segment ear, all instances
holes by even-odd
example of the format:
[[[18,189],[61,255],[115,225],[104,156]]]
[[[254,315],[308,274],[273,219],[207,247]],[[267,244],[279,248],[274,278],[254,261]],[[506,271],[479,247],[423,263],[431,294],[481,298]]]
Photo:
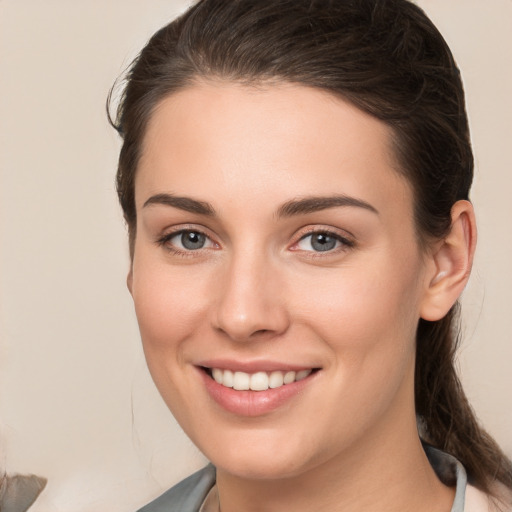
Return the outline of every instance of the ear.
[[[132,289],[133,283],[133,268],[132,264],[130,264],[130,268],[127,277],[127,286],[130,293],[131,294],[133,295]]]
[[[476,222],[472,204],[465,200],[460,200],[452,206],[451,217],[452,221],[449,233],[434,246],[429,256],[430,262],[426,278],[426,292],[421,303],[420,314],[421,318],[430,321],[437,321],[444,317],[459,297],[468,281],[471,270],[476,244]]]

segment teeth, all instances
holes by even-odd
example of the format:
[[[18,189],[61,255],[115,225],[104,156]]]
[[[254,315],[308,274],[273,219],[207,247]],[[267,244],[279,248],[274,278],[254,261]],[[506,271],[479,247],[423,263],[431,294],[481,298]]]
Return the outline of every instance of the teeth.
[[[275,371],[270,374],[269,379],[269,388],[276,388],[281,387],[284,383],[284,379],[283,372],[279,371]]]
[[[307,377],[311,372],[311,370],[302,370],[298,372],[297,373],[295,379],[297,381],[299,381]]]
[[[249,386],[251,390],[258,391],[267,390],[269,386],[269,379],[268,375],[264,372],[258,372],[250,376],[250,386]]]
[[[234,375],[232,371],[228,370],[224,370],[221,384],[222,384],[227,387],[233,387],[234,383]]]
[[[220,384],[223,384],[223,371],[219,369],[214,368],[212,371],[212,375],[215,381]]]
[[[226,387],[232,388],[236,390],[243,390],[264,391],[269,389],[274,389],[303,379],[312,373],[312,369],[302,370],[297,372],[293,371],[287,371],[259,372],[252,374],[238,371],[234,372],[230,370],[225,370],[214,368],[211,371],[213,379],[218,383]]]
[[[250,375],[246,373],[242,372],[236,372],[234,373],[233,384],[233,389],[238,390],[249,390],[250,388]]]
[[[289,384],[295,381],[296,372],[292,371],[288,371],[284,376],[284,384]]]

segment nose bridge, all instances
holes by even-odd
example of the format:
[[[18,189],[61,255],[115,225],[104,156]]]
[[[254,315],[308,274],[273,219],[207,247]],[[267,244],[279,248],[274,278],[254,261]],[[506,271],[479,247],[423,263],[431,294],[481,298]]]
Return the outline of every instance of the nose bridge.
[[[286,330],[288,322],[287,313],[279,292],[280,282],[278,265],[270,259],[265,250],[260,247],[247,247],[240,251],[233,251],[220,277],[219,288],[219,295],[215,315],[216,327],[235,340],[242,341],[279,334]]]

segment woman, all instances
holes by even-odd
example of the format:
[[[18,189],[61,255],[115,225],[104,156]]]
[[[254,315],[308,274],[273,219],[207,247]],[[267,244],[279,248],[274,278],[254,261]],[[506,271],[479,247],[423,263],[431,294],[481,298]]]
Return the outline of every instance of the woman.
[[[168,492],[142,510],[238,511],[243,510],[388,510],[445,511],[507,509],[512,482],[512,464],[476,422],[453,368],[457,301],[469,277],[476,240],[475,219],[469,196],[473,164],[460,75],[445,41],[421,10],[405,0],[313,1],[202,1],[155,34],[131,67],[115,125],[124,139],[119,161],[118,192],[129,231],[132,265],[128,276],[149,368],[160,393],[187,434],[213,464]]]

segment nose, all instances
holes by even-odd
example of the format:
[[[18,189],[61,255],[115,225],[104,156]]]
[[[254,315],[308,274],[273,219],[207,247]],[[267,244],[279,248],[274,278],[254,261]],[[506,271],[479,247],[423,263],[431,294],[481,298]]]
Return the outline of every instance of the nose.
[[[213,316],[214,328],[235,341],[244,341],[267,340],[277,336],[285,332],[289,325],[289,316],[285,304],[282,277],[278,264],[273,264],[262,255],[246,254],[232,259],[218,276],[218,286],[216,306]]]

